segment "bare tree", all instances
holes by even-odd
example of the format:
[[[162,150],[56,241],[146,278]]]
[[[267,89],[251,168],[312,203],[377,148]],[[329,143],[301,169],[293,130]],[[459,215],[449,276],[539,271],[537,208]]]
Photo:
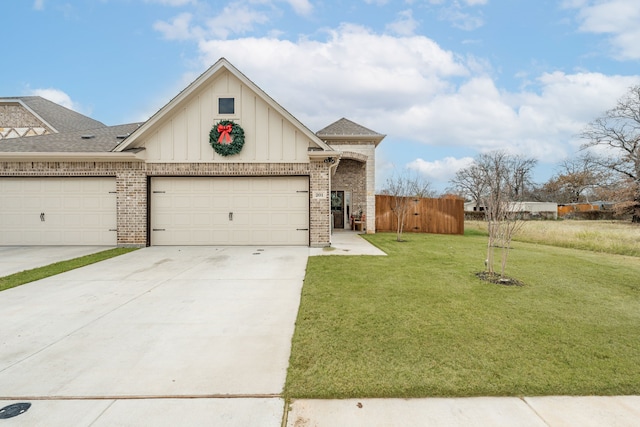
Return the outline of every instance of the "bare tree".
[[[527,158],[520,155],[517,155],[508,157],[507,166],[511,176],[508,184],[511,194],[511,201],[517,201],[522,200],[529,186],[532,186],[531,172],[537,163],[537,160],[532,158]]]
[[[633,222],[640,223],[640,85],[630,87],[628,92],[618,100],[617,104],[613,109],[606,111],[604,115],[591,122],[580,135],[583,139],[588,140],[581,149],[599,148],[595,162],[612,171],[628,183],[630,198],[622,201],[631,215]]]
[[[476,211],[480,210],[483,196],[487,189],[486,177],[482,169],[475,163],[467,167],[459,170],[458,170],[453,178],[448,182],[450,183],[452,192],[453,192],[471,200],[475,203]]]
[[[391,209],[396,219],[396,227],[397,241],[402,241],[402,235],[410,207],[416,198],[425,197],[434,197],[435,193],[431,188],[431,183],[420,175],[410,173],[407,169],[400,173],[395,173],[387,179],[385,187],[381,193],[393,196]]]
[[[549,193],[553,194],[553,201],[560,203],[576,203],[584,201],[588,202],[590,197],[595,193],[595,189],[608,186],[611,174],[608,170],[601,167],[591,153],[586,152],[574,158],[568,159],[560,163],[557,173],[543,186]]]

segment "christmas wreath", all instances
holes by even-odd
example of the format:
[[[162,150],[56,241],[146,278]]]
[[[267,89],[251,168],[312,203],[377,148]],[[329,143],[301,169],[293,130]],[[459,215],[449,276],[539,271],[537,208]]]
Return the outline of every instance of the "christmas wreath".
[[[213,125],[210,134],[210,142],[214,150],[221,156],[229,156],[237,154],[240,152],[244,144],[244,130],[237,124],[228,120],[223,120]]]

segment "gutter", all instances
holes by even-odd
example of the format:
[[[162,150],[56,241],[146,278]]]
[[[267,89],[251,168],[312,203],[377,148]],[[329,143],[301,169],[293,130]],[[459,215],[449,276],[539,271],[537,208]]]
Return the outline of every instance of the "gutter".
[[[138,153],[143,154],[143,151],[137,153],[131,152],[0,152],[0,161],[95,161],[118,162],[144,162],[144,158],[138,156]]]

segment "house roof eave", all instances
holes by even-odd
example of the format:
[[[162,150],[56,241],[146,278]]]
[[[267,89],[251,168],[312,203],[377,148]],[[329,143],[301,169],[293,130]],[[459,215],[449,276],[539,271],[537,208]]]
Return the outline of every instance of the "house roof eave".
[[[27,161],[94,161],[117,162],[144,162],[144,149],[139,151],[113,152],[0,152],[0,161],[4,162]]]

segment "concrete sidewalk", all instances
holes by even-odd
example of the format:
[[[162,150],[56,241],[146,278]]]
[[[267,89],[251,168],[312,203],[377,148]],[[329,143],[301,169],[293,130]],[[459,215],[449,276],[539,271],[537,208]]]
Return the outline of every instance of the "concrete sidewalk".
[[[549,397],[524,397],[431,398],[423,399],[358,399],[336,400],[298,400],[291,402],[286,427],[331,427],[338,426],[361,427],[416,427],[420,426],[439,427],[633,427],[640,426],[640,396],[590,397],[551,396]]]
[[[355,256],[360,255],[386,256],[386,253],[371,244],[360,235],[361,233],[345,230],[346,231],[336,230],[331,234],[331,246],[320,248],[310,248],[309,255],[314,256],[339,255]]]

